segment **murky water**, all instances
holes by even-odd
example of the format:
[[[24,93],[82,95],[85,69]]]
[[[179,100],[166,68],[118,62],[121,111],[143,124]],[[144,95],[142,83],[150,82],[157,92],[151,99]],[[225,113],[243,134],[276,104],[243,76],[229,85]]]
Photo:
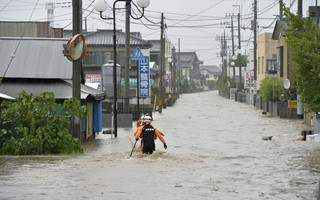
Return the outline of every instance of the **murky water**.
[[[34,200],[51,199],[154,199],[168,200],[195,199],[233,200],[280,199],[286,200],[303,199],[317,199],[320,165],[318,153],[320,149],[320,144],[299,141],[301,130],[306,129],[301,120],[287,120],[261,115],[261,111],[249,106],[219,97],[216,92],[206,92],[197,94],[183,94],[175,105],[164,110],[162,114],[155,113],[153,125],[165,133],[168,149],[164,149],[162,143],[157,139],[157,151],[151,155],[141,155],[138,147],[134,150],[133,157],[129,157],[133,144],[133,134],[135,127],[128,129],[119,129],[118,138],[112,140],[109,135],[98,135],[97,139],[85,145],[85,153],[81,155],[63,156],[44,156],[0,157],[0,199],[30,199]],[[270,142],[261,139],[265,136],[274,136]]]

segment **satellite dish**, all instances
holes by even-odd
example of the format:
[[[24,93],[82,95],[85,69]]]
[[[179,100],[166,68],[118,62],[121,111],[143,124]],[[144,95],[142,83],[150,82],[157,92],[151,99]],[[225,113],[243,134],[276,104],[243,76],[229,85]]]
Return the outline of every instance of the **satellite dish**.
[[[283,81],[283,85],[285,89],[289,89],[290,87],[290,80],[286,79]]]

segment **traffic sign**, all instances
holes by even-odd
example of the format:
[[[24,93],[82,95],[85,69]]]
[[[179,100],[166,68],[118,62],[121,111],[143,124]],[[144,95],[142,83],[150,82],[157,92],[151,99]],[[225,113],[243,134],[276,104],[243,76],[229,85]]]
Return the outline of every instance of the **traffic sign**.
[[[168,81],[164,81],[163,84],[163,86],[167,88],[169,86],[169,82]]]
[[[164,80],[168,80],[169,79],[169,75],[168,74],[164,74],[163,77]]]
[[[137,46],[133,54],[132,55],[131,59],[134,60],[140,60],[144,58],[143,54],[140,48],[138,47],[140,46]]]

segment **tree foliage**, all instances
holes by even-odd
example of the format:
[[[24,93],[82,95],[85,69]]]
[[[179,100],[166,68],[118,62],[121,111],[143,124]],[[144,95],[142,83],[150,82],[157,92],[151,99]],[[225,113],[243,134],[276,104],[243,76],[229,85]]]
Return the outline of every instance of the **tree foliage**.
[[[220,75],[216,84],[218,90],[222,92],[226,92],[226,94],[229,90],[228,81],[229,81],[231,86],[235,84],[232,82],[234,81],[230,80],[231,79],[227,77],[227,72],[224,70]]]
[[[290,10],[283,5],[285,11],[286,21],[288,27],[284,30],[285,32],[286,42],[290,50],[290,59],[295,63],[295,67],[296,79],[298,86],[298,91],[301,95],[301,100],[305,103],[307,111],[312,112],[320,112],[320,56],[319,52],[320,48],[320,30],[318,25],[312,21],[310,17],[306,19],[300,17],[295,15],[289,11]]]
[[[84,118],[88,112],[88,108],[85,106],[81,106],[79,101],[74,98],[67,100],[61,105],[56,103],[53,92],[44,92],[38,97],[33,97],[33,95],[28,95],[24,92],[21,92],[15,102],[5,101],[2,104],[1,120],[0,145],[0,154],[26,155],[35,154],[54,154],[67,153],[82,152],[79,139],[74,139],[69,132],[70,122],[71,124],[70,116],[75,116],[79,119]]]
[[[262,98],[265,102],[270,101],[274,102],[279,100],[280,95],[284,93],[283,80],[282,80],[278,78],[266,78],[264,79],[263,79],[260,85],[260,90],[262,97]]]

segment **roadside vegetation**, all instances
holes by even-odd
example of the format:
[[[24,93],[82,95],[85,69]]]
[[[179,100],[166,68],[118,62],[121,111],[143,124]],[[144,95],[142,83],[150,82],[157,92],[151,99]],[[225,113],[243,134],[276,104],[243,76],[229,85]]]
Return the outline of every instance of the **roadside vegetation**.
[[[79,139],[73,138],[69,131],[71,122],[70,117],[75,116],[79,119],[85,118],[85,117],[89,109],[85,106],[81,106],[79,101],[77,99],[73,98],[64,101],[63,104],[57,104],[53,92],[44,92],[38,97],[33,97],[33,95],[28,95],[24,92],[21,92],[15,102],[5,101],[1,104],[1,121],[0,144],[0,155],[29,155],[52,154],[60,154],[79,153],[83,151],[81,147]]]
[[[279,101],[280,95],[284,93],[283,82],[283,80],[278,78],[266,78],[264,79],[263,79],[260,85],[260,90],[262,97],[263,101],[267,102],[269,101],[274,102]]]
[[[294,63],[297,86],[298,84],[297,91],[301,96],[301,99],[305,106],[307,112],[320,112],[320,64],[320,56],[319,52],[320,48],[320,30],[319,25],[313,21],[310,17],[306,18],[302,18],[290,12],[289,9],[284,6],[283,5],[286,18],[286,23],[287,27],[284,27],[286,41],[290,50],[290,57]]]

